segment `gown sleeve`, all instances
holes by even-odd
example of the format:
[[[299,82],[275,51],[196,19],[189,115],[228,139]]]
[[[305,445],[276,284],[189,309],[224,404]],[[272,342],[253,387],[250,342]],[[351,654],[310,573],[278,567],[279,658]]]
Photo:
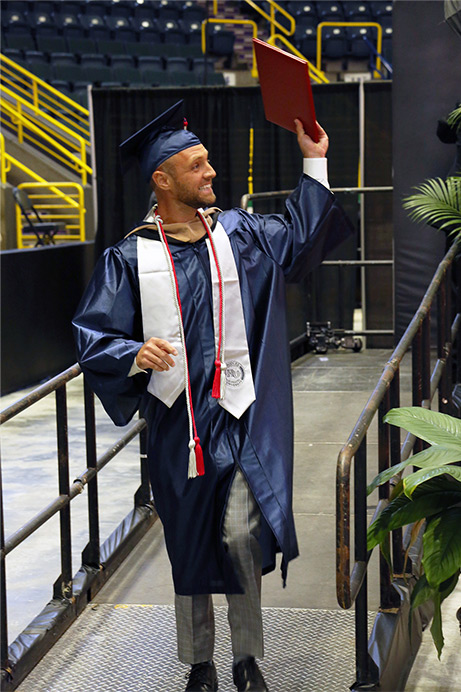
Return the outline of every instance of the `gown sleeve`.
[[[135,356],[143,344],[142,323],[138,283],[134,263],[129,262],[118,247],[108,249],[98,262],[91,280],[81,301],[73,321],[73,327],[78,359],[91,388],[100,399],[106,411],[116,425],[126,425],[137,411],[146,388],[148,375],[142,372],[128,378]]]
[[[325,186],[303,173],[298,185],[286,201],[286,211],[284,215],[276,214],[261,215],[248,213],[240,209],[240,220],[245,229],[250,232],[258,246],[282,268],[287,281],[294,282],[298,281],[320,264],[328,253],[336,247],[354,231],[353,226],[335,197]]]

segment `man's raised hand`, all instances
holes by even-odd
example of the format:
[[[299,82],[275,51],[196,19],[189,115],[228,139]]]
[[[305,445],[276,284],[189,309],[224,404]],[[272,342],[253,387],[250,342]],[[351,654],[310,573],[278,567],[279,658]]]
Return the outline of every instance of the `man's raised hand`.
[[[295,123],[298,143],[304,158],[325,158],[329,144],[328,136],[325,131],[318,122],[316,122],[318,130],[319,140],[317,143],[313,141],[311,137],[305,132],[302,124],[299,119],[295,119]]]

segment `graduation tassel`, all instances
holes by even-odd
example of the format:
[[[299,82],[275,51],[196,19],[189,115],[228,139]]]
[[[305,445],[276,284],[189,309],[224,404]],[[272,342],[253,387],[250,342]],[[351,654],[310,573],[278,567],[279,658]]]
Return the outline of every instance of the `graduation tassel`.
[[[220,390],[221,398],[224,398],[225,395],[226,377],[225,373],[226,369],[226,364],[223,362],[221,362],[221,371]]]
[[[217,359],[215,362],[215,371],[213,383],[212,388],[212,397],[219,400],[222,396],[221,389],[222,383],[222,379],[221,375],[222,371],[222,365],[221,361]]]
[[[200,440],[197,436],[192,440],[190,440],[189,445],[189,459],[188,478],[194,478],[198,476],[203,476],[205,472],[204,467],[203,452],[200,444]]]

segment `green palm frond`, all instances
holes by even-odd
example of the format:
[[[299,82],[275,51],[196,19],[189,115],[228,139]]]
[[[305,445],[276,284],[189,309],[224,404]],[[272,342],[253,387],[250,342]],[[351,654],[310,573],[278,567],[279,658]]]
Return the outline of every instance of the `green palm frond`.
[[[445,180],[438,178],[428,180],[415,188],[418,192],[404,199],[403,207],[409,211],[409,217],[418,222],[424,222],[441,230],[449,231],[449,235],[456,235],[456,240],[461,239],[461,176],[452,176]]]
[[[458,130],[461,126],[461,106],[459,106],[456,108],[448,115],[447,120],[448,125],[453,126],[457,126]]]

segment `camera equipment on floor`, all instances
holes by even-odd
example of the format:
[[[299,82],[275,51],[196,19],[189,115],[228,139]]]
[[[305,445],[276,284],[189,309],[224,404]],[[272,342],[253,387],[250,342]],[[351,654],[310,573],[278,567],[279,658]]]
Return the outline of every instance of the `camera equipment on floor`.
[[[344,348],[358,352],[362,349],[363,344],[361,339],[340,329],[333,329],[330,322],[306,322],[306,334],[308,342],[308,351],[313,351],[320,354],[325,353],[330,349]]]

